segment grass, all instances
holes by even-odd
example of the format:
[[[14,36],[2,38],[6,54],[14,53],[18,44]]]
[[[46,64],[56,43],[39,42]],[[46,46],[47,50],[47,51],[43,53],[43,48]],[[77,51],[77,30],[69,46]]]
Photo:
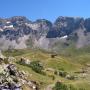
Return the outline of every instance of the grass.
[[[57,70],[61,68],[62,68],[67,72],[71,74],[74,74],[74,72],[79,71],[80,71],[82,67],[84,67],[85,64],[90,63],[90,51],[89,47],[84,49],[75,49],[72,47],[73,48],[68,48],[65,53],[61,53],[56,56],[55,58],[51,58],[51,54],[49,51],[49,53],[45,51],[41,50],[34,50],[30,49],[26,50],[28,49],[22,50],[13,50],[12,52],[8,51],[4,51],[4,53],[3,51],[4,55],[9,56],[13,56],[18,60],[16,61],[20,60],[21,57],[24,57],[32,61],[37,60],[38,60],[43,63],[44,68],[51,68]],[[88,75],[87,79],[83,79],[81,78],[77,80],[73,81],[74,80],[68,80],[59,76],[57,76],[52,73],[54,72],[46,72],[46,75],[42,75],[35,72],[30,68],[26,66],[21,65],[16,63],[17,67],[21,70],[23,70],[29,73],[29,78],[30,80],[34,80],[36,81],[40,84],[41,90],[45,90],[43,89],[45,88],[49,85],[51,84],[55,84],[56,81],[61,80],[65,83],[67,84],[71,84],[75,86],[77,88],[82,88],[82,87],[86,89],[84,90],[90,90],[90,82],[89,84],[90,79],[90,75]],[[55,80],[52,80],[52,76],[51,78],[50,75],[53,75],[55,76]],[[23,90],[27,90],[29,89],[25,89]]]

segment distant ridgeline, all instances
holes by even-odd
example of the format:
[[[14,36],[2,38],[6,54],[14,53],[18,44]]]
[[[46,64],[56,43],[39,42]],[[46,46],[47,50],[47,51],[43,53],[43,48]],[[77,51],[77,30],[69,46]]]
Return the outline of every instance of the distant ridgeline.
[[[80,17],[65,17],[61,16],[57,18],[55,22],[53,23],[45,19],[39,19],[33,22],[29,20],[25,17],[21,16],[14,16],[16,17],[6,18],[7,19],[0,18],[0,48],[1,50],[14,49],[34,48],[38,48],[48,50],[52,50],[56,51],[60,49],[61,50],[68,47],[73,46],[77,48],[80,48],[85,46],[89,46],[90,44],[90,18],[85,19]]]

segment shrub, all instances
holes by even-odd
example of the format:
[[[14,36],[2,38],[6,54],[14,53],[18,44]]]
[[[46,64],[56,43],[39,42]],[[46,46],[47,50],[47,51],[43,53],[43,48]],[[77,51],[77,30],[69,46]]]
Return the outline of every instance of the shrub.
[[[64,68],[59,68],[60,71],[64,71]]]
[[[56,75],[58,75],[58,71],[55,70],[54,73]]]
[[[76,88],[72,85],[66,86],[68,85],[66,85],[61,82],[56,82],[55,86],[54,86],[53,90],[86,90],[82,88],[78,89]]]
[[[54,86],[53,90],[68,90],[68,87],[64,84],[63,84],[60,82],[56,82],[55,87]]]
[[[31,69],[38,73],[44,73],[42,72],[43,68],[43,67],[39,61],[33,61],[30,63],[30,67],[33,68]]]
[[[41,63],[39,62],[41,61],[33,61],[29,63],[31,64],[27,64],[21,63],[20,61],[16,63],[22,65],[32,68],[32,70],[33,70],[37,73],[39,73],[45,75],[47,74],[42,70],[44,69]]]
[[[68,72],[62,71],[60,71],[59,74],[61,77],[66,77],[67,73]]]

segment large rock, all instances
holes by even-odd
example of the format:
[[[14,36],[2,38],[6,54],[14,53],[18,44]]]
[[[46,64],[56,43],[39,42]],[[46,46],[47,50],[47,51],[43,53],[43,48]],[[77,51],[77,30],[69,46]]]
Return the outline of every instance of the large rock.
[[[23,57],[22,57],[20,61],[21,64],[25,64],[29,65],[31,61],[30,60]]]
[[[29,74],[24,71],[19,70],[15,64],[13,63],[14,64],[10,63],[7,64],[5,63],[4,62],[0,64],[0,90],[23,90],[22,87],[24,85],[28,85],[30,89],[34,90],[38,90],[38,84],[34,81],[29,80],[28,77]],[[12,57],[8,58],[6,57],[8,61],[8,59],[11,60],[15,58],[10,58]],[[27,62],[24,63],[29,64]]]

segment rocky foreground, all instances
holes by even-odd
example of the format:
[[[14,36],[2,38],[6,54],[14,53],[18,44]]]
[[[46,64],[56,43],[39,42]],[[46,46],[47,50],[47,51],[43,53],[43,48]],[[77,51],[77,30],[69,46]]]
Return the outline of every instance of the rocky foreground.
[[[10,61],[9,62],[10,58],[10,57],[6,57],[1,54],[0,55],[0,90],[23,90],[22,86],[25,85],[29,85],[27,86],[31,89],[29,90],[38,90],[37,87],[36,82],[28,80],[27,77],[28,79],[28,74],[26,72],[22,71],[19,70],[13,62],[13,60],[16,60],[14,58],[12,59],[12,56],[11,58],[12,60]]]

